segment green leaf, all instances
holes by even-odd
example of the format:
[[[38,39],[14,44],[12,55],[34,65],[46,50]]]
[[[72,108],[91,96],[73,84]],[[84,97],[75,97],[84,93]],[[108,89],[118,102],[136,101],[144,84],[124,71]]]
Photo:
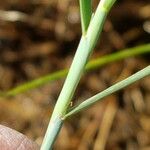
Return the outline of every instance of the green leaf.
[[[92,13],[92,5],[91,0],[81,0],[79,1],[80,5],[80,9],[81,23],[82,29],[82,33],[84,36],[87,30],[91,19]]]
[[[132,48],[128,48],[115,53],[111,54],[98,58],[92,60],[86,65],[85,70],[86,72],[92,70],[96,69],[112,62],[115,62],[126,58],[143,54],[148,53],[150,53],[150,44],[144,44],[146,45],[137,46]],[[0,96],[14,96],[16,95],[38,87],[53,81],[55,81],[59,79],[63,78],[67,75],[68,71],[68,69],[62,69],[64,70],[57,71],[53,73],[51,73],[42,77],[33,80],[18,86],[5,92],[0,92]]]
[[[111,94],[116,92],[122,89],[127,86],[128,86],[141,79],[145,77],[150,75],[150,65],[146,67],[142,70],[140,70],[140,71],[125,79],[115,84],[103,91],[88,99],[84,101],[80,104],[76,106],[62,118],[65,119],[85,109],[89,107],[97,102],[101,100],[107,96],[111,95]]]

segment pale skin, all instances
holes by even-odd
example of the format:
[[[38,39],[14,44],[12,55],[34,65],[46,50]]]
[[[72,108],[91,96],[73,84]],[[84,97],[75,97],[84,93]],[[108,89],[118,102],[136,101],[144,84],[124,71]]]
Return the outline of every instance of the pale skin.
[[[40,149],[38,145],[34,142],[29,139],[24,135],[14,130],[2,125],[0,125],[0,150],[38,150]]]

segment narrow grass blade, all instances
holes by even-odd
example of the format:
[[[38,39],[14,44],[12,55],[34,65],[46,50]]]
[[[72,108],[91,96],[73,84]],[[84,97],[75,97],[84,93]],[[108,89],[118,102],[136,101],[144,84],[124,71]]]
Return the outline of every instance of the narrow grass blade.
[[[89,25],[91,19],[92,13],[92,5],[91,0],[79,0],[80,4],[80,10],[81,22],[82,30],[82,34],[85,35]]]
[[[138,47],[129,48],[122,50],[121,50],[118,52],[101,57],[90,61],[86,66],[85,71],[88,72],[88,71],[96,69],[112,62],[114,62],[130,57],[140,55],[147,53],[150,53],[150,44],[144,44],[146,45],[136,46]],[[64,70],[57,71],[53,73],[47,75],[33,80],[16,87],[5,92],[0,92],[0,96],[14,96],[16,95],[38,87],[53,81],[55,81],[62,78],[66,76],[68,72],[68,69],[62,69]]]
[[[112,94],[113,93],[118,91],[119,90],[120,90],[125,87],[130,85],[139,80],[145,77],[150,75],[150,65],[148,66],[142,70],[134,74],[126,79],[119,82],[110,87],[103,91],[88,99],[83,102],[77,106],[76,106],[69,112],[64,116],[64,120],[65,119],[85,109],[96,103],[96,102],[101,100],[105,97]]]

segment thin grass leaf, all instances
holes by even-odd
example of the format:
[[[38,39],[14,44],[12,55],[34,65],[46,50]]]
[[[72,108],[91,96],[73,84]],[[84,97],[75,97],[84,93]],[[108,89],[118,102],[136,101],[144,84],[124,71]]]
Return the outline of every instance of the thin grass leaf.
[[[95,59],[91,60],[86,66],[85,69],[86,72],[96,69],[112,62],[115,62],[126,58],[143,54],[148,53],[150,53],[150,44],[144,44],[146,45],[137,46],[132,48],[128,48],[115,53],[111,54]],[[62,69],[64,70],[57,71],[53,73],[51,73],[45,76],[33,80],[18,86],[5,92],[0,92],[0,96],[14,96],[21,93],[25,92],[43,85],[53,81],[55,81],[59,79],[63,78],[67,75],[68,71],[68,69]]]
[[[148,66],[142,70],[140,70],[140,71],[125,79],[115,84],[103,91],[88,99],[84,101],[80,104],[76,106],[62,118],[65,119],[85,109],[86,109],[97,102],[101,100],[107,96],[108,96],[124,88],[145,77],[150,75],[150,65]]]
[[[92,13],[92,5],[91,0],[79,0],[80,6],[80,12],[81,20],[82,34],[85,35],[89,25],[91,19]]]

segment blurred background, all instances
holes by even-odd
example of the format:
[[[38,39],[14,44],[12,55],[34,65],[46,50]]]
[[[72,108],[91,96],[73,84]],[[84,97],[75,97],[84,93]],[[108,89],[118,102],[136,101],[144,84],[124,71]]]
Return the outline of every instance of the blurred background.
[[[0,91],[6,91],[12,88],[52,72],[69,67],[77,47],[81,34],[79,10],[78,0],[5,0],[0,0]],[[108,97],[103,101],[98,103],[89,109],[78,114],[65,122],[64,126],[55,145],[55,150],[146,150],[150,150],[150,79],[148,77]],[[62,87],[64,79],[61,79],[37,88],[13,97],[0,97],[0,123],[10,127],[26,135],[39,144],[41,144],[55,103]],[[97,58],[115,52],[120,51],[125,48],[144,44],[150,42],[150,0],[119,0],[111,11],[106,22],[101,38],[96,47],[91,59]],[[76,92],[73,103],[80,102],[106,88],[114,83],[127,77],[146,66],[150,63],[150,54],[129,58],[121,61],[112,63],[85,74],[80,83]],[[100,0],[93,0],[93,11],[96,7]]]

